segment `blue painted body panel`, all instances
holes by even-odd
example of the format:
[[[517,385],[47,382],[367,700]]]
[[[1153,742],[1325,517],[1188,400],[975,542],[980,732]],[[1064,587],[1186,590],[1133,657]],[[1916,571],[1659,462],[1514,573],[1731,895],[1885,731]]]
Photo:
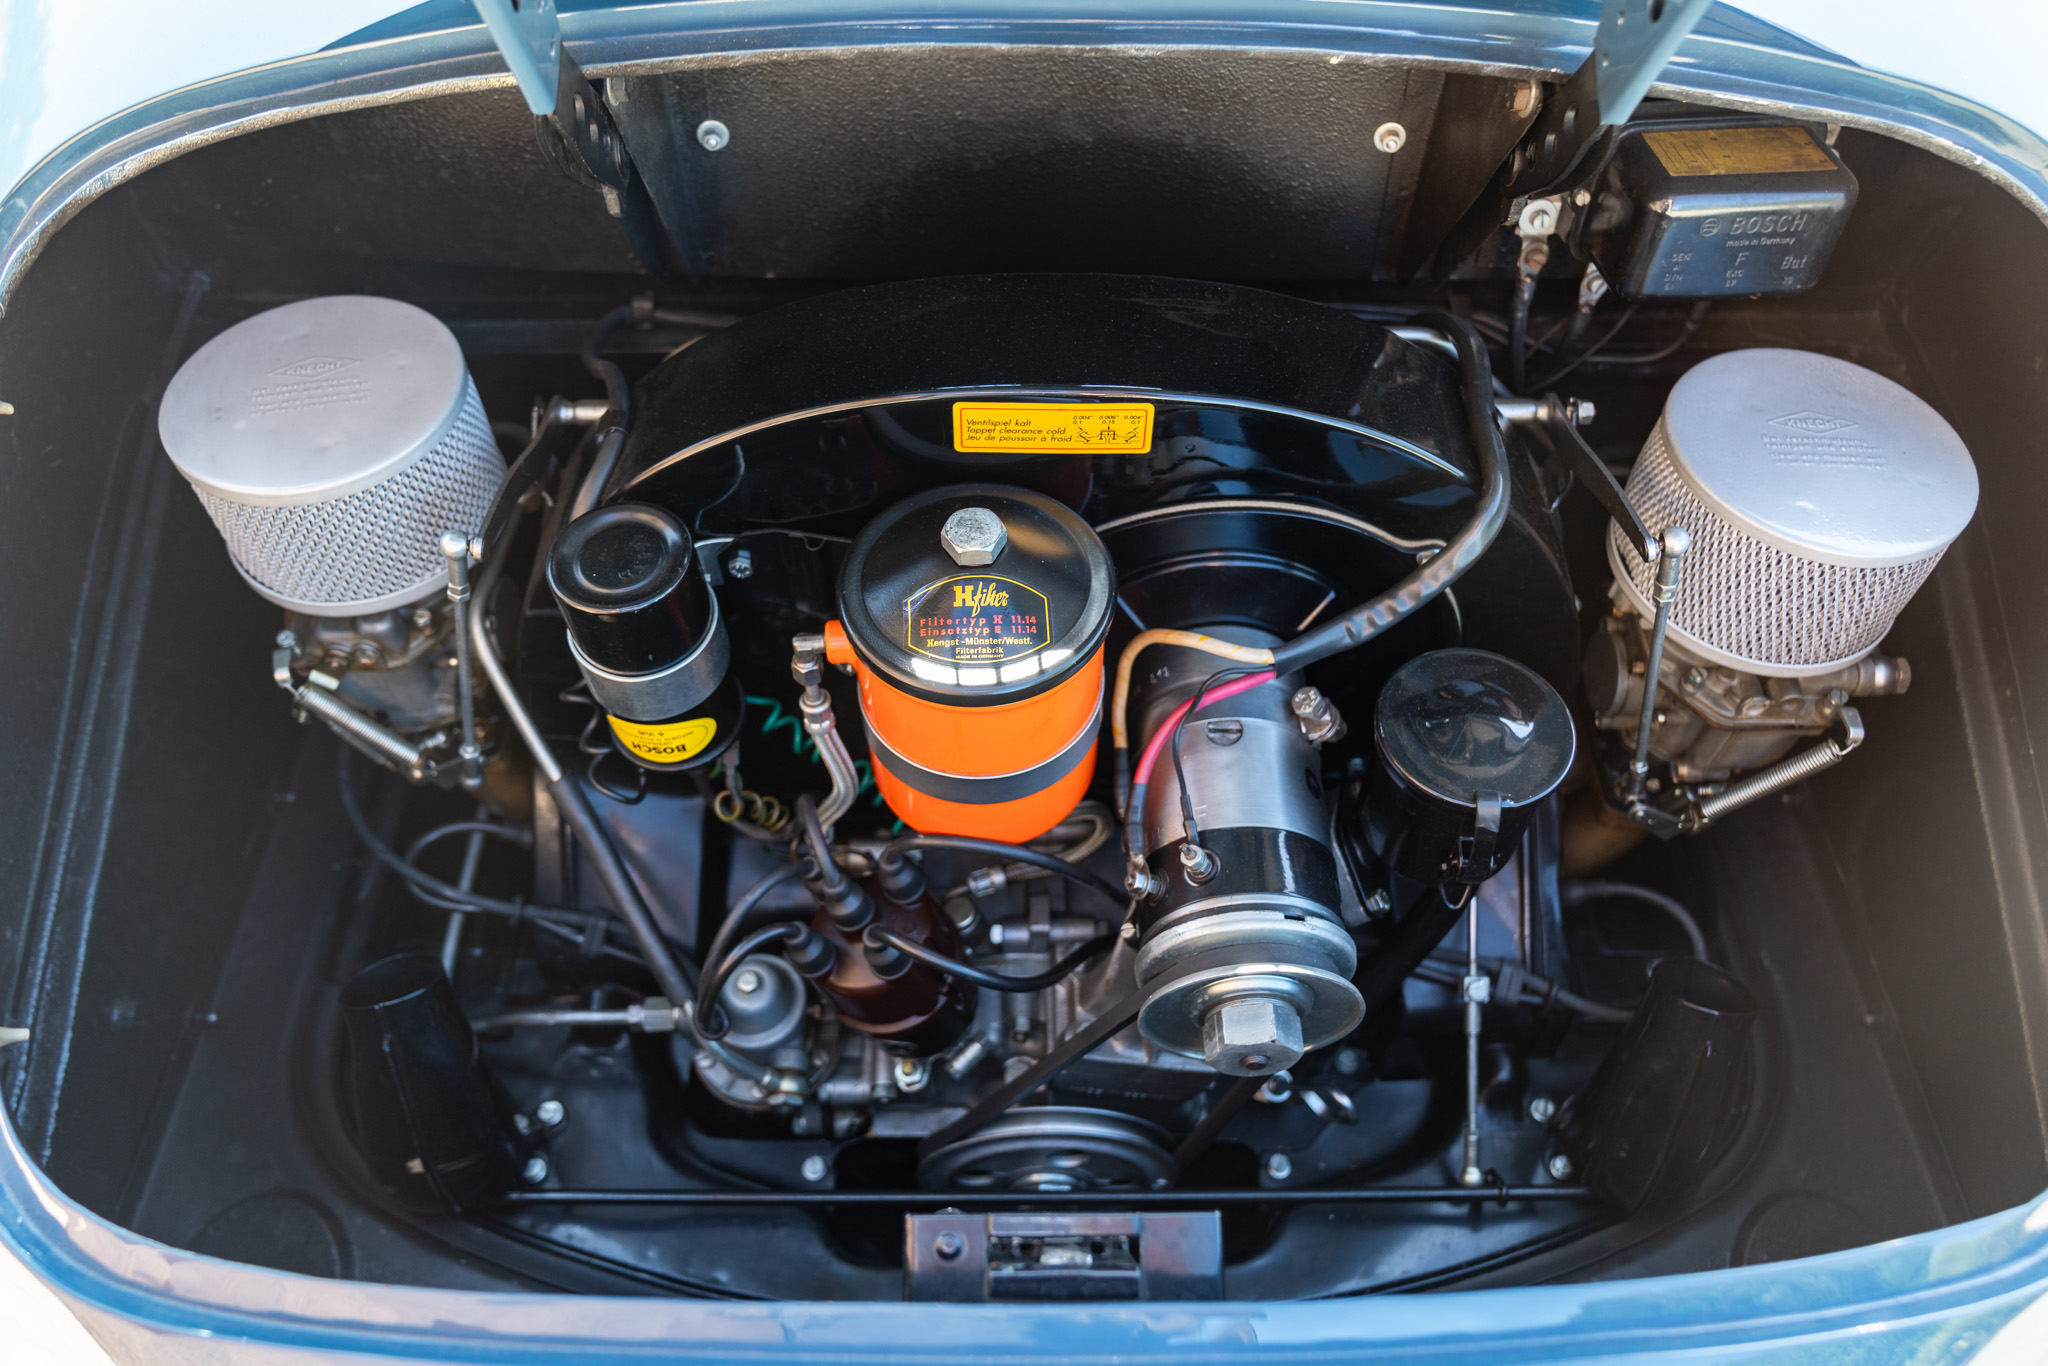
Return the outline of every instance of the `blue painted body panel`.
[[[71,1202],[42,1178],[0,1112],[0,1245],[60,1294],[120,1359],[239,1363],[353,1359],[568,1364],[649,1361],[1345,1360],[1524,1361],[1675,1359],[1766,1362],[1946,1362],[1967,1359],[1995,1337],[2021,1361],[2048,1358],[2048,1317],[2025,1311],[2048,1291],[2048,1200],[1935,1232],[1803,1261],[1666,1278],[1303,1303],[1006,1307],[864,1304],[770,1304],[467,1293],[318,1280],[190,1255],[124,1232]],[[565,3],[564,36],[586,70],[723,52],[908,43],[1164,45],[1328,51],[1456,67],[1568,72],[1584,58],[1600,8],[1596,0],[1507,5],[1385,3],[1379,0],[693,0],[620,9]],[[187,148],[249,128],[338,109],[511,81],[465,0],[433,0],[320,52],[165,94],[77,134],[38,165],[0,203],[0,310],[50,234],[93,195]],[[1805,114],[1886,133],[1973,167],[2048,219],[2048,144],[2004,117],[1922,85],[1865,71],[1725,9],[1686,42],[1653,93]]]

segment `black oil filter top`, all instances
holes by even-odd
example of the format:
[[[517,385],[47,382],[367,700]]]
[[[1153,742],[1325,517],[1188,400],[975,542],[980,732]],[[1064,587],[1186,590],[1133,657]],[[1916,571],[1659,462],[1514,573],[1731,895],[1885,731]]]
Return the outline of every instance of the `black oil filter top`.
[[[871,521],[857,538],[844,565],[838,598],[844,631],[861,664],[904,693],[941,704],[976,706],[1014,702],[1049,691],[1092,657],[1107,635],[1115,599],[1109,557],[1091,527],[1063,503],[1027,489],[996,485],[955,485],[902,501]]]

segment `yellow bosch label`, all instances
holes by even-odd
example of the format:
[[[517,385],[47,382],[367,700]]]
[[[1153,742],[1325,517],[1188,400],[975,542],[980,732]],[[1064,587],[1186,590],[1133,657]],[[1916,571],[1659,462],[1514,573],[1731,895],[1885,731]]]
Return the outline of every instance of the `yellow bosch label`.
[[[1151,449],[1155,406],[1149,403],[1086,404],[964,401],[953,404],[954,449],[964,453],[1098,452],[1143,454]]]
[[[1668,173],[1675,176],[1702,176],[1783,173],[1832,170],[1835,162],[1805,128],[1793,126],[1733,128],[1669,129],[1648,132],[1642,135]]]
[[[623,720],[614,716],[607,720],[620,743],[632,754],[651,763],[672,764],[684,762],[700,753],[711,743],[717,732],[717,720],[707,717],[692,718],[678,722],[645,724]]]

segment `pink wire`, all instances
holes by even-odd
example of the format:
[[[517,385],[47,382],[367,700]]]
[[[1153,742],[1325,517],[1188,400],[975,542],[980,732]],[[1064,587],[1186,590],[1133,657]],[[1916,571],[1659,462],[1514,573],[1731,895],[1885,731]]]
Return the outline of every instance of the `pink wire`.
[[[1142,753],[1132,781],[1133,791],[1147,783],[1151,769],[1186,715],[1194,701],[1192,697],[1174,709],[1155,731]],[[1268,670],[1221,684],[1202,695],[1203,707],[1211,705],[1274,680],[1276,673]]]

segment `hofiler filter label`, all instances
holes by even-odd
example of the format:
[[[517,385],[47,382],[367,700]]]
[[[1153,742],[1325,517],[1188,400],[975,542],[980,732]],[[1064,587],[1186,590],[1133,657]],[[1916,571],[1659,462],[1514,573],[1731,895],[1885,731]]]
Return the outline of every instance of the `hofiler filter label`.
[[[1047,600],[1042,593],[1016,580],[990,575],[972,575],[941,581],[909,604],[907,647],[914,652],[959,665],[997,664],[1029,655],[1051,642],[1051,627]]]
[[[1145,453],[1151,449],[1155,406],[1145,402],[1096,404],[964,401],[953,404],[954,448],[961,452],[1006,453],[1059,452]]]

